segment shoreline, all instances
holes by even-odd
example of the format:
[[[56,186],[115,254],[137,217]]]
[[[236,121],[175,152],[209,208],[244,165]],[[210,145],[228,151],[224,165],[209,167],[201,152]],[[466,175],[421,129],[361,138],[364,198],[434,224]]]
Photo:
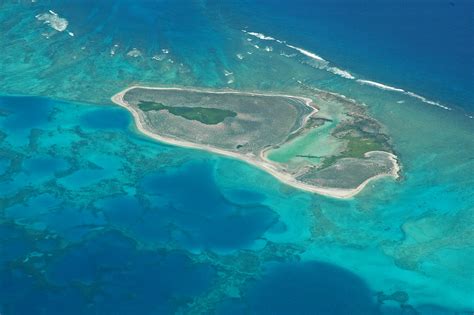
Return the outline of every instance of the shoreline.
[[[132,114],[137,129],[145,135],[157,141],[181,147],[202,150],[243,161],[260,169],[268,173],[281,182],[285,184],[301,190],[339,199],[347,199],[356,195],[364,189],[369,182],[380,178],[390,176],[398,179],[400,169],[397,158],[394,154],[383,151],[380,151],[389,154],[394,166],[392,172],[379,174],[367,179],[356,187],[351,189],[339,188],[320,187],[307,184],[298,181],[292,176],[279,170],[276,166],[265,157],[262,150],[260,153],[261,160],[244,155],[216,148],[208,145],[198,144],[192,142],[165,137],[156,134],[148,130],[139,112],[123,100],[123,96],[130,90],[137,88],[156,90],[173,90],[182,91],[201,92],[217,94],[235,94],[255,96],[278,96],[301,100],[309,107],[313,108],[312,112],[305,117],[302,122],[302,128],[308,119],[319,110],[312,105],[312,99],[304,97],[280,94],[228,91],[215,91],[200,89],[173,87],[153,87],[134,85],[119,92],[111,97],[112,102],[125,108]],[[375,152],[377,151],[371,151],[364,154]]]

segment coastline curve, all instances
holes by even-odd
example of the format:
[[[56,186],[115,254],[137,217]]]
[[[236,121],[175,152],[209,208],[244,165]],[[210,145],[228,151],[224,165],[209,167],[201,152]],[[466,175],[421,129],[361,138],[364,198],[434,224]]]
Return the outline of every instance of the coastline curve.
[[[262,150],[258,157],[254,157],[218,148],[210,145],[194,143],[189,141],[163,136],[153,132],[148,128],[143,116],[139,111],[124,100],[124,95],[131,90],[135,89],[158,90],[197,92],[213,94],[233,94],[251,96],[273,96],[284,97],[299,100],[312,109],[310,113],[303,117],[301,129],[311,116],[318,112],[317,108],[313,106],[313,100],[309,98],[305,97],[272,93],[243,92],[235,91],[215,91],[203,89],[176,87],[154,87],[137,85],[133,85],[119,92],[111,97],[112,102],[127,109],[132,115],[137,129],[143,134],[159,142],[187,148],[202,150],[243,161],[260,169],[268,173],[281,182],[285,184],[301,190],[339,199],[346,199],[351,198],[359,193],[372,181],[384,177],[388,177],[399,178],[400,169],[396,155],[383,151],[371,151],[364,154],[365,157],[374,152],[386,154],[392,165],[390,172],[381,173],[366,179],[356,187],[352,188],[336,188],[319,186],[308,184],[298,180],[290,174],[280,169],[275,162],[270,161]]]

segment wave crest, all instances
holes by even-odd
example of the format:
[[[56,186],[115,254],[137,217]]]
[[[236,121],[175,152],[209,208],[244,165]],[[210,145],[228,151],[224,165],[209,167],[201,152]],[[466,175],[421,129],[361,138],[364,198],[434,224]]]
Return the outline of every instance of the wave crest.
[[[413,92],[407,91],[403,89],[387,85],[377,82],[367,80],[363,80],[359,79],[356,81],[364,85],[368,85],[376,87],[380,89],[391,91],[398,92],[411,97],[416,98],[425,103],[436,106],[442,108],[446,110],[452,110],[451,108],[441,104],[439,102],[433,101],[430,100],[420,95]]]
[[[335,74],[348,79],[355,79],[355,77],[350,73],[348,71],[342,70],[336,67],[328,67],[327,70]]]
[[[385,90],[400,92],[405,93],[405,90],[387,85],[377,82],[366,80],[359,79],[356,81],[364,85],[368,85],[372,86]]]
[[[36,15],[36,19],[40,21],[44,21],[44,25],[45,24],[49,25],[52,28],[60,32],[62,32],[66,30],[68,26],[69,23],[67,19],[61,17],[55,12],[51,10],[48,11],[50,12]]]
[[[319,64],[317,68],[325,70],[346,79],[355,80],[356,77],[347,71],[334,66],[329,66],[329,62],[320,56],[312,52],[296,46],[291,45],[286,42],[264,34],[256,32],[251,32],[244,30],[241,31],[262,40],[275,41],[282,44],[288,48],[295,50],[304,55],[318,62]],[[413,92],[407,91],[403,89],[383,84],[378,82],[368,80],[358,79],[356,81],[361,84],[375,87],[381,89],[396,92],[402,93],[405,95],[416,98],[421,101],[428,104],[440,107],[447,110],[451,110],[451,108],[443,105],[438,102],[430,100],[424,97]],[[288,55],[283,52],[279,54],[286,57],[291,57],[291,55]],[[256,48],[259,48],[259,46],[255,44],[251,44]]]

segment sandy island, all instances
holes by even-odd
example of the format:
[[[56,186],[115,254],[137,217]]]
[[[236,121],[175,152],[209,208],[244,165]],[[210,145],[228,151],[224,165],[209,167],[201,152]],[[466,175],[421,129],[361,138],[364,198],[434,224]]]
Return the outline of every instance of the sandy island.
[[[302,100],[308,106],[313,110],[304,118],[304,122],[318,110],[312,105],[312,100],[308,98],[296,96],[280,94],[271,94],[247,92],[229,91],[213,91],[202,89],[171,87],[151,87],[135,85],[127,88],[111,97],[113,102],[125,108],[132,113],[137,129],[141,132],[149,137],[161,142],[183,147],[203,150],[244,161],[261,169],[270,174],[283,183],[302,190],[340,199],[347,199],[352,197],[359,193],[370,182],[379,178],[390,176],[398,179],[400,169],[398,163],[397,158],[394,154],[386,152],[390,156],[393,166],[391,173],[383,173],[369,178],[356,187],[351,189],[320,187],[304,183],[295,179],[292,175],[281,171],[275,163],[267,159],[263,151],[261,153],[259,159],[245,155],[227,151],[207,145],[198,144],[186,141],[164,137],[154,133],[147,129],[142,117],[136,109],[124,101],[124,96],[129,90],[137,88],[155,90],[169,90],[199,92],[203,92],[215,94],[235,94],[253,96],[279,96]]]

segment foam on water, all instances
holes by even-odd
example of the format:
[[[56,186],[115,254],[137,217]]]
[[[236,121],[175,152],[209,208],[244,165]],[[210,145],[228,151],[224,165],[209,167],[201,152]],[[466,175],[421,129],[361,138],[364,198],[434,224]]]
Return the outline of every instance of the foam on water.
[[[241,30],[246,34],[250,35],[262,40],[271,41],[275,41],[282,44],[291,49],[295,50],[304,55],[320,63],[321,63],[318,67],[346,79],[355,80],[359,83],[365,85],[369,85],[381,89],[389,91],[399,92],[411,97],[413,97],[427,104],[436,106],[448,110],[452,109],[438,102],[430,100],[416,93],[399,88],[373,81],[361,79],[356,79],[356,77],[346,70],[343,70],[334,66],[329,66],[329,62],[320,56],[312,52],[296,46],[288,44],[286,41],[279,40],[271,36],[268,36],[262,33],[245,31],[247,30]],[[292,56],[283,52],[279,54],[286,57],[290,57]],[[261,48],[256,44],[252,44],[256,48]],[[268,49],[268,45],[265,49],[267,51],[273,51]]]
[[[429,100],[424,97],[412,92],[408,91],[405,92],[405,94],[410,96],[421,100],[423,102],[432,105],[437,106],[444,109],[448,110],[452,110],[452,109],[439,103],[439,102]]]
[[[357,79],[356,81],[361,84],[365,85],[369,85],[380,89],[397,92],[402,93],[408,96],[416,98],[420,100],[425,103],[432,105],[437,106],[446,110],[452,110],[452,109],[439,103],[439,102],[429,100],[424,97],[417,94],[413,92],[407,91],[403,89],[387,85],[377,82],[367,80]]]
[[[62,32],[66,30],[68,26],[69,23],[67,19],[61,17],[55,12],[49,9],[49,13],[44,13],[36,15],[36,19],[40,21],[44,21],[44,23],[48,25],[52,28],[60,32]]]
[[[141,51],[136,48],[134,48],[128,52],[127,55],[128,56],[135,58],[139,57],[143,56],[142,55]]]
[[[243,31],[246,32],[248,34],[263,40],[275,40],[275,38],[268,36],[263,35],[265,34],[254,32],[249,32]]]
[[[248,32],[245,30],[241,30],[246,34],[250,35],[262,40],[275,41],[293,50],[297,51],[305,56],[317,61],[320,65],[318,67],[332,73],[344,78],[349,79],[356,79],[353,75],[347,71],[338,68],[333,66],[331,67],[328,66],[328,61],[318,55],[314,53],[297,46],[291,45],[286,42],[264,34],[255,32]],[[281,51],[280,55],[287,57],[293,57],[293,54],[287,54]],[[265,50],[269,52],[273,51],[273,48],[270,46],[266,46]],[[255,49],[260,47],[258,45],[254,44]]]
[[[344,78],[351,79],[355,79],[355,77],[350,73],[348,71],[342,70],[336,67],[328,67],[327,69],[328,71],[340,76]]]
[[[287,44],[286,45],[286,46],[295,50],[296,50],[304,55],[309,57],[318,61],[325,62],[325,60],[321,57],[313,53],[303,49],[302,48]]]
[[[355,80],[356,77],[347,71],[334,66],[328,66],[329,63],[323,58],[316,54],[300,47],[295,46],[288,44],[284,41],[278,40],[273,37],[264,35],[265,34],[254,32],[249,32],[242,30],[243,32],[247,34],[263,40],[276,41],[283,44],[287,47],[297,51],[306,56],[317,61],[322,63],[320,68],[339,76],[348,79]],[[403,93],[408,96],[416,98],[427,104],[437,106],[446,110],[450,110],[452,109],[435,101],[430,100],[422,96],[410,91],[407,91],[403,89],[383,84],[378,82],[368,80],[358,79],[356,81],[361,84],[368,85],[379,88],[385,90]],[[290,55],[285,54],[281,53],[282,56],[290,57]],[[259,46],[254,43],[254,47],[259,48]],[[271,51],[267,49],[268,45],[264,50]]]
[[[298,47],[288,44],[284,41],[276,39],[273,37],[264,35],[264,34],[256,32],[249,32],[245,30],[242,30],[242,32],[255,37],[262,40],[275,41],[284,44],[289,48],[296,50],[304,55],[308,56],[309,57],[318,61],[325,62],[325,60],[321,57],[313,53],[302,48]]]
[[[111,48],[110,53],[111,56],[114,56],[119,46],[118,44],[113,44],[115,45]]]
[[[280,55],[288,58],[291,58],[296,56],[296,54],[287,54],[283,52],[280,52]]]
[[[381,89],[386,90],[400,92],[406,92],[402,89],[390,86],[380,83],[372,81],[367,80],[357,79],[357,82],[361,83],[361,84],[373,86]]]

